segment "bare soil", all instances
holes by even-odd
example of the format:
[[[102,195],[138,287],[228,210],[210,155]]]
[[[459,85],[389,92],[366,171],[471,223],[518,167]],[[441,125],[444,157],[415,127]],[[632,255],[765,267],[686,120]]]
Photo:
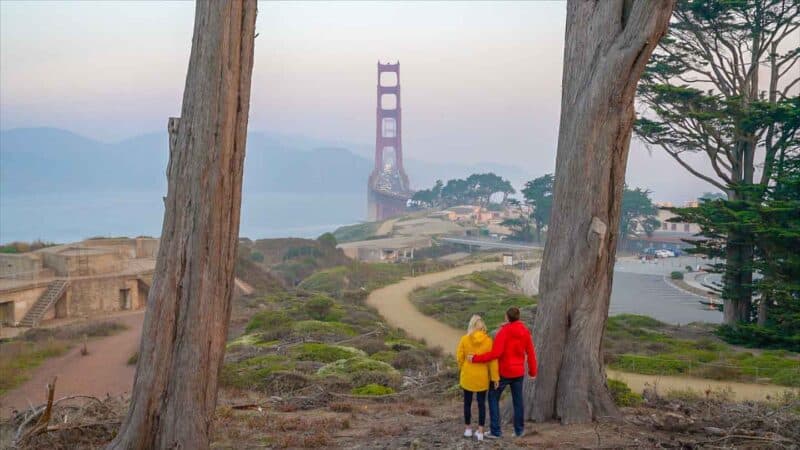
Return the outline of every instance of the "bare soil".
[[[113,319],[127,326],[126,330],[110,336],[88,340],[87,344],[88,354],[84,356],[81,352],[81,346],[75,346],[64,355],[46,360],[32,372],[30,378],[23,384],[0,397],[0,417],[7,418],[16,410],[21,410],[33,405],[40,404],[45,400],[46,386],[54,376],[58,376],[57,391],[59,397],[74,395],[87,395],[102,398],[108,395],[115,396],[129,392],[132,386],[136,366],[126,364],[129,357],[138,350],[144,311],[139,311],[117,316]],[[97,320],[108,320],[107,316]]]

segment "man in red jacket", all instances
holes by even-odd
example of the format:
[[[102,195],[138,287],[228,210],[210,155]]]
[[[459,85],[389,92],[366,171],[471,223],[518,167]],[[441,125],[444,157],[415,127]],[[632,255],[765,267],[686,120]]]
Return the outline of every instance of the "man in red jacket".
[[[499,438],[501,434],[499,406],[500,397],[506,386],[510,386],[511,390],[514,415],[513,423],[515,436],[523,436],[524,428],[523,383],[525,371],[525,359],[527,354],[528,371],[529,377],[535,377],[537,373],[537,365],[534,347],[530,331],[519,319],[521,313],[517,307],[510,307],[505,314],[506,322],[500,329],[495,337],[491,352],[478,355],[469,355],[470,362],[483,363],[498,359],[499,363],[500,381],[494,383],[489,392],[490,434],[486,434],[486,438]]]

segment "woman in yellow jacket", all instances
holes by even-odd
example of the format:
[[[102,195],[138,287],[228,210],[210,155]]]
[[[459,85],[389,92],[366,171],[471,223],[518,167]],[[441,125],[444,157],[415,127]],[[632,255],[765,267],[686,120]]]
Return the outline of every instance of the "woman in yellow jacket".
[[[474,363],[467,360],[467,355],[474,354],[479,354],[491,351],[492,345],[492,340],[487,333],[486,325],[479,315],[473,315],[469,322],[467,333],[461,338],[456,352],[460,375],[460,384],[464,393],[464,416],[466,427],[463,435],[468,438],[473,436],[473,431],[471,425],[471,413],[473,394],[476,394],[479,414],[478,429],[474,435],[479,440],[483,440],[486,414],[486,395],[489,388],[489,382],[499,382],[498,361],[494,360],[488,363]]]

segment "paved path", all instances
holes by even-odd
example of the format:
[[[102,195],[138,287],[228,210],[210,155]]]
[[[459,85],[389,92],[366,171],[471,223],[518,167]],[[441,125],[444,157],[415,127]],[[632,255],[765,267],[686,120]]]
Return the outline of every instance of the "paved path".
[[[144,314],[144,310],[116,317],[112,320],[122,323],[129,328],[111,336],[89,340],[87,346],[89,354],[85,356],[80,355],[80,346],[76,345],[64,355],[46,360],[30,374],[30,378],[23,384],[0,397],[0,417],[9,417],[13,409],[29,408],[29,404],[38,405],[45,402],[45,386],[54,376],[58,376],[55,395],[56,399],[71,395],[88,395],[102,398],[108,394],[113,396],[129,392],[132,387],[136,367],[127,365],[127,361],[132,354],[138,350]]]
[[[694,322],[721,323],[723,318],[722,313],[714,309],[710,309],[699,302],[705,298],[676,287],[661,275],[645,274],[615,271],[609,313],[613,315],[624,313],[646,315],[668,324],[686,324]]]
[[[398,283],[373,291],[367,299],[367,303],[376,308],[389,324],[403,329],[410,335],[416,338],[425,339],[430,347],[440,347],[448,354],[453,354],[460,338],[464,332],[434,319],[419,312],[409,299],[409,294],[418,287],[426,287],[456,277],[477,271],[488,270],[498,267],[500,263],[482,263],[462,266],[446,271],[406,279]],[[731,388],[735,400],[762,400],[769,396],[775,397],[792,388],[779,386],[720,381],[686,377],[645,375],[606,370],[609,377],[623,380],[634,390],[640,392],[647,386],[656,386],[660,392],[689,389],[701,392],[709,388],[714,390]]]

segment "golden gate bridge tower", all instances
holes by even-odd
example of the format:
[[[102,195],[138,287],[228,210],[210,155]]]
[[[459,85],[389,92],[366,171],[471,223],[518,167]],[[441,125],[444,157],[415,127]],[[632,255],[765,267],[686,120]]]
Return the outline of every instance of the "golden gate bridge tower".
[[[368,221],[382,220],[402,214],[406,209],[406,204],[413,194],[409,186],[409,179],[403,167],[400,83],[400,67],[398,63],[378,64],[376,127],[375,164],[368,181]]]

